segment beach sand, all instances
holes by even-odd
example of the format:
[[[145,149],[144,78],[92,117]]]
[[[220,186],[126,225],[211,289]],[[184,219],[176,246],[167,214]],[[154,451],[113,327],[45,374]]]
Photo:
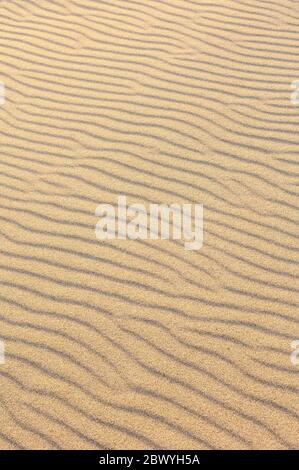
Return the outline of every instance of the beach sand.
[[[295,80],[299,80],[299,5],[294,1],[170,0],[50,0],[30,1],[17,0],[0,2],[0,80],[6,88],[0,107],[0,338],[5,344],[5,363],[0,365],[1,424],[0,449],[285,449],[298,447],[298,365],[291,363],[292,342],[299,339],[298,318],[298,198],[299,108]],[[97,240],[95,208],[101,203],[116,204],[119,195],[126,195],[129,204],[204,204],[204,243],[199,251],[185,251],[183,240]]]

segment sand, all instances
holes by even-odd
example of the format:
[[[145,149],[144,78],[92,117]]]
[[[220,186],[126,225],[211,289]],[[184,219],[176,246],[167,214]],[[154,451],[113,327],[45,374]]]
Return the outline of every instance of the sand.
[[[0,106],[0,337],[5,345],[5,363],[0,365],[1,422],[0,449],[285,449],[298,447],[298,367],[290,361],[291,342],[298,339],[298,197],[299,109],[291,84],[299,78],[299,5],[294,1],[113,0],[41,0],[0,2],[0,81],[5,84],[5,99]],[[183,240],[97,240],[95,208],[101,203],[116,204],[119,195],[126,195],[129,204],[204,204],[204,245],[199,251],[184,251]]]

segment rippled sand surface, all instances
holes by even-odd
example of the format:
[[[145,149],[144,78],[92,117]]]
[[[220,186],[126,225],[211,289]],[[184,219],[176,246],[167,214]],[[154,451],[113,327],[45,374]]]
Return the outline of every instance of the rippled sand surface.
[[[298,338],[298,205],[299,103],[291,102],[292,82],[299,79],[299,6],[297,1],[168,0],[30,0],[0,1],[0,79],[5,85],[5,102],[0,105],[0,336],[5,344],[5,364],[0,365],[1,424],[0,449],[160,449],[285,449],[298,447],[298,367],[290,361],[291,343]],[[100,243],[95,236],[95,209],[99,203],[115,204],[119,195],[126,195],[129,203],[204,203],[204,245],[200,251],[185,251],[181,240],[108,240]]]

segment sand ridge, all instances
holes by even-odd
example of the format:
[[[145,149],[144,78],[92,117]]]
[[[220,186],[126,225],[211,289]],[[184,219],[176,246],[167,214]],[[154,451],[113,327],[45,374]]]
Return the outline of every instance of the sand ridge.
[[[290,362],[291,343],[298,338],[298,198],[299,106],[291,102],[292,82],[299,79],[298,63],[299,7],[295,1],[173,0],[99,0],[17,0],[0,2],[0,79],[5,85],[5,102],[0,107],[0,338],[5,342],[5,364],[0,364],[2,418],[0,436],[0,449],[285,449],[298,447],[298,367]],[[129,204],[204,204],[204,248],[187,253],[181,240],[108,240],[101,244],[95,237],[95,209],[99,203],[116,204],[118,195],[126,195]]]

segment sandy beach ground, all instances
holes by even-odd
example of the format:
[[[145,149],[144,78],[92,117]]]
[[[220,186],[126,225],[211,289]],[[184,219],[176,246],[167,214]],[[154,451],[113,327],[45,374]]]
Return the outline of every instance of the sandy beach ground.
[[[297,1],[223,0],[98,0],[0,1],[0,206],[0,337],[6,353],[0,365],[1,428],[0,449],[298,449],[298,363],[294,341],[299,340],[298,297],[299,91],[299,5]],[[204,204],[204,241],[201,250],[185,251],[183,240],[122,239],[97,240],[95,207],[103,203],[115,206],[119,195],[125,195],[129,204]]]

